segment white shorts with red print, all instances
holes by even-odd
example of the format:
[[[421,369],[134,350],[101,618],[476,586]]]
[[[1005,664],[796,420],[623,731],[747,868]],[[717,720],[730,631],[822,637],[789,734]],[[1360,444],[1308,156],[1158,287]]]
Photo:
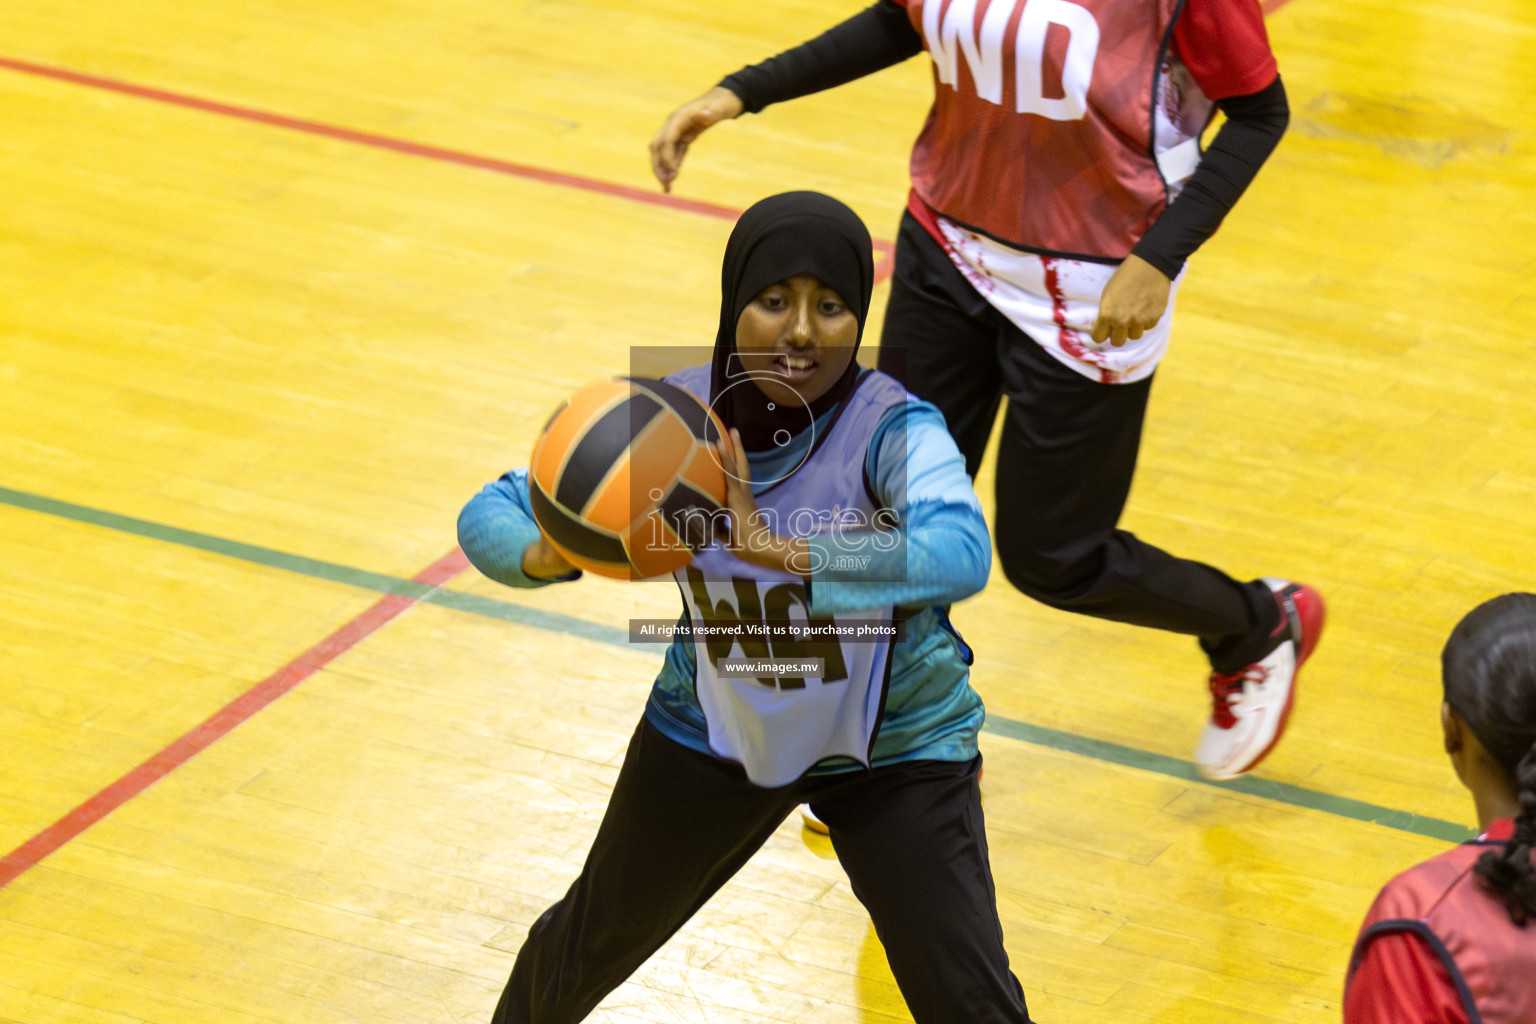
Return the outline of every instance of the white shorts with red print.
[[[1047,257],[1015,249],[955,224],[940,216],[937,220],[947,250],[953,262],[988,302],[1059,360],[1084,375],[1104,383],[1128,383],[1150,377],[1167,348],[1176,292],[1183,273],[1172,284],[1168,306],[1158,324],[1138,338],[1118,347],[1093,341],[1089,333],[1097,317],[1100,295],[1116,266],[1057,257]]]

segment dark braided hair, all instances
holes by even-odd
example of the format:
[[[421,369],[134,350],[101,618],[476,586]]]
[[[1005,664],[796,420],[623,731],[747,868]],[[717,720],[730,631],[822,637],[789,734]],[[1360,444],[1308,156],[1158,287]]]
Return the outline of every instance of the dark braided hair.
[[[1536,593],[1511,593],[1487,601],[1465,616],[1453,631],[1441,655],[1446,701],[1516,784],[1520,809],[1513,838],[1500,849],[1491,849],[1480,858],[1475,869],[1495,896],[1505,903],[1513,921],[1521,926],[1536,915],[1536,866],[1531,859],[1536,843]]]

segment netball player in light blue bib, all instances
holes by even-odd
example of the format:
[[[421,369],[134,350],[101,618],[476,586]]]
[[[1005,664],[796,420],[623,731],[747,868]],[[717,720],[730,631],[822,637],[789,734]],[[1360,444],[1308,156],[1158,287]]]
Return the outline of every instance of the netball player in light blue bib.
[[[668,378],[711,403],[733,435],[719,453],[728,475],[729,521],[677,576],[690,633],[671,643],[584,868],[566,896],[533,924],[493,1018],[497,1022],[576,1022],[637,968],[739,869],[798,805],[807,801],[824,822],[855,893],[868,910],[916,1022],[1029,1021],[1021,988],[1009,968],[995,905],[977,779],[983,706],[967,680],[971,653],[947,620],[946,607],[983,589],[990,569],[990,540],[961,457],[936,410],[885,374],[862,369],[855,360],[874,284],[870,236],[852,210],[825,195],[798,191],[762,200],[737,221],[724,258],[720,325],[710,362]],[[518,469],[484,488],[459,517],[460,543],[474,565],[499,583],[527,588],[579,576],[541,537],[530,512],[526,471]]]

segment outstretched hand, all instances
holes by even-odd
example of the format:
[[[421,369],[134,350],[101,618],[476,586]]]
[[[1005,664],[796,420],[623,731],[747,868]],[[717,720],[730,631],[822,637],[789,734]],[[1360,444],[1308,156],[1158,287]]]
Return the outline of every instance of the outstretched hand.
[[[650,143],[653,172],[665,191],[669,193],[690,144],[707,129],[723,120],[733,119],[741,114],[744,108],[742,101],[736,94],[721,86],[716,86],[701,96],[678,108],[666,120]]]
[[[1171,286],[1170,279],[1149,263],[1134,255],[1129,255],[1116,270],[1103,289],[1099,306],[1099,313],[1090,333],[1094,342],[1101,343],[1107,340],[1116,347],[1124,345],[1126,341],[1138,339],[1159,322],[1167,308]]]

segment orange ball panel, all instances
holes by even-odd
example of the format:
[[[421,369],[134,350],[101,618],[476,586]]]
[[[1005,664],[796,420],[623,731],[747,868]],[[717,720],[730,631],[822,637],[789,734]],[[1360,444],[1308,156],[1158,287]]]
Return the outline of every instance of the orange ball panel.
[[[699,490],[712,496],[723,506],[726,496],[726,475],[717,455],[713,450],[699,443],[677,473],[679,478],[687,481]]]
[[[609,379],[592,383],[575,392],[550,420],[536,442],[530,462],[530,471],[548,491],[553,492],[564,462],[585,430],[606,412],[630,396],[632,388],[627,381]]]
[[[664,413],[654,418],[640,435],[632,441],[625,457],[598,490],[583,512],[583,518],[603,528],[618,532],[629,528],[658,501],[652,492],[659,492],[662,497],[669,491],[682,463],[693,446],[693,439],[685,424],[674,415]]]
[[[724,503],[726,478],[714,452],[694,435],[684,417],[697,418],[693,410],[680,414],[668,401],[681,401],[675,389],[647,387],[647,382],[612,379],[592,383],[576,392],[551,418],[535,445],[530,470],[539,499],[534,510],[547,520],[539,524],[555,549],[579,568],[607,577],[632,580],[667,575],[687,565],[693,554],[655,505],[679,486],[686,486]],[[661,403],[663,411],[649,418],[640,435],[630,438],[621,455],[608,467],[586,466],[579,470],[587,480],[600,478],[581,509],[565,508],[553,501],[567,473],[579,471],[568,462],[594,426],[618,406],[642,392]],[[717,416],[700,400],[718,436],[724,436]],[[629,561],[615,558],[621,549]]]
[[[653,489],[666,490],[695,446],[693,435],[681,418],[669,411],[655,418],[630,444],[631,476],[648,504],[652,499],[648,492]]]
[[[632,580],[638,578],[634,567],[626,562],[613,563],[596,561],[579,555],[570,551],[546,536],[546,540],[559,554],[578,568],[605,577],[624,580]]]
[[[642,578],[666,575],[685,567],[692,560],[692,553],[670,527],[659,511],[653,510],[639,522],[626,540],[626,547],[637,574]]]
[[[582,512],[582,519],[605,531],[622,534],[643,510],[643,506],[632,509],[631,497],[634,486],[632,482],[631,459],[627,456],[619,460]]]

